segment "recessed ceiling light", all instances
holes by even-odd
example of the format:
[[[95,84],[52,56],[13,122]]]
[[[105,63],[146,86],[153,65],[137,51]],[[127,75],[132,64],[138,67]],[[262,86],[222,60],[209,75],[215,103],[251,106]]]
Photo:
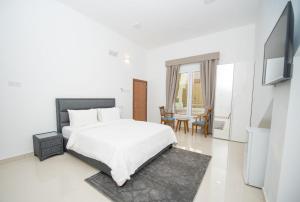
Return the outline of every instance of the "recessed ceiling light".
[[[216,181],[217,184],[220,184],[223,183],[219,180]]]
[[[141,23],[139,22],[135,23],[131,26],[136,29],[140,29],[141,27]]]
[[[117,57],[119,53],[118,52],[118,51],[113,50],[109,50],[109,52],[108,52],[110,56]]]
[[[130,62],[130,56],[126,54],[124,56],[124,61],[123,59],[124,63],[129,64],[130,64],[131,60]]]
[[[216,1],[217,0],[204,0],[204,4],[206,4],[207,5],[212,3]]]

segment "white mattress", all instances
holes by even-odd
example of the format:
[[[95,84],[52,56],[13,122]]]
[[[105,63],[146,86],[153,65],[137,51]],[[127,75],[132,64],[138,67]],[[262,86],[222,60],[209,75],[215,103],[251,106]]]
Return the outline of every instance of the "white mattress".
[[[88,126],[77,128],[63,127],[63,136],[70,136],[68,141],[67,148],[88,157],[95,159],[104,163],[110,167],[112,177],[119,186],[123,185],[135,171],[135,170],[149,159],[154,156],[167,146],[177,142],[176,137],[171,127],[164,125],[148,122],[136,121],[129,119],[122,119],[106,123],[100,123]]]

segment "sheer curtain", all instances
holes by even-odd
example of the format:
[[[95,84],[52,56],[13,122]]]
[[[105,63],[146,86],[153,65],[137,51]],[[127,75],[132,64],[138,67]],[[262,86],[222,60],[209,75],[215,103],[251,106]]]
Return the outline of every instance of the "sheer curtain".
[[[209,118],[209,123],[210,121],[209,128],[209,133],[212,133],[212,127],[214,111],[215,94],[216,82],[216,70],[218,61],[217,59],[214,59],[210,60],[206,60],[201,62],[200,65],[200,73],[201,79],[200,79],[202,90],[202,95],[204,99],[205,108],[212,108],[211,116]]]
[[[167,66],[166,75],[166,111],[169,112],[174,112],[174,107],[176,96],[176,90],[178,87],[178,83],[179,75],[180,65],[170,65],[172,66]]]

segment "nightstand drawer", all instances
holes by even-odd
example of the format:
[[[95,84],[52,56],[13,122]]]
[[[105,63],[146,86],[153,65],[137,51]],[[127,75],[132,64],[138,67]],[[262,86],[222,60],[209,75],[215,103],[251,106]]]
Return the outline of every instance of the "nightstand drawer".
[[[44,158],[55,154],[59,154],[63,153],[63,146],[64,145],[60,144],[52,147],[42,149],[41,154],[42,158]]]
[[[57,138],[49,140],[45,141],[43,141],[39,144],[41,144],[41,148],[46,148],[51,147],[53,146],[62,144],[62,138]]]

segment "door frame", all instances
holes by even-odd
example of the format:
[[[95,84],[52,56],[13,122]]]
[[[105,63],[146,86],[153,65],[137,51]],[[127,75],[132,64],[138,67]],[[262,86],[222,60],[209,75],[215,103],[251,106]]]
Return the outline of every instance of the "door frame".
[[[145,121],[147,121],[147,115],[148,117],[147,108],[148,104],[147,99],[148,89],[148,85],[146,80],[137,79],[133,78],[133,82],[132,85],[133,83],[132,89],[133,87],[133,92],[132,96],[133,102],[132,101],[133,105],[132,104],[133,108],[132,113],[132,118],[134,118],[135,109],[134,108],[135,101],[134,96],[135,95],[134,88],[134,83],[137,82],[142,82],[146,84],[146,103],[145,107],[146,117]]]

